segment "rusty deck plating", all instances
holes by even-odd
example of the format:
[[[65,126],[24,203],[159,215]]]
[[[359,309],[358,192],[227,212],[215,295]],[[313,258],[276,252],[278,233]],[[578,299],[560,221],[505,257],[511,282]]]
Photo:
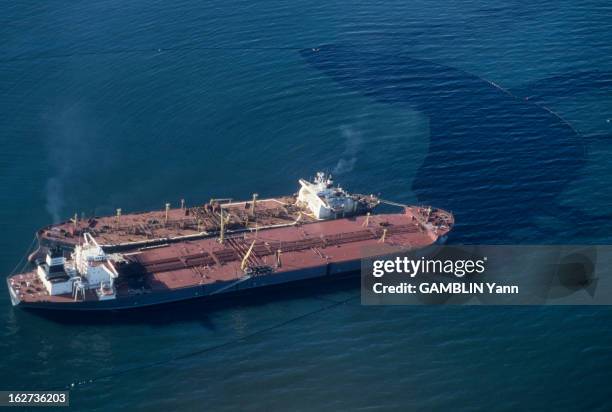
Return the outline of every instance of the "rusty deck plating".
[[[235,281],[245,276],[245,268],[269,267],[274,269],[270,276],[327,266],[362,259],[365,248],[385,243],[389,245],[418,249],[428,246],[447,234],[453,224],[452,215],[442,210],[417,207],[405,208],[404,213],[363,216],[310,223],[306,225],[295,225],[241,233],[230,236],[221,244],[216,238],[193,239],[146,248],[137,249],[122,254],[123,262],[114,264],[121,276],[117,286],[117,298],[143,293],[152,294],[196,286]],[[74,302],[73,297],[69,295],[49,296],[33,271],[9,278],[9,285],[22,302]],[[136,278],[141,282],[136,290],[130,280]],[[90,291],[85,299],[95,299]]]
[[[227,233],[258,230],[264,228],[316,222],[308,210],[296,205],[296,198],[291,196],[261,200],[257,200],[255,209],[252,202],[245,201],[222,204],[213,202],[194,207],[171,208],[164,210],[82,219],[77,218],[72,220],[48,226],[38,231],[38,238],[42,246],[59,245],[70,248],[79,243],[84,232],[90,232],[99,243],[107,248],[125,248],[188,239],[211,237],[220,231],[222,213]],[[374,206],[378,200],[374,196],[355,195]],[[370,209],[364,209],[363,214]]]

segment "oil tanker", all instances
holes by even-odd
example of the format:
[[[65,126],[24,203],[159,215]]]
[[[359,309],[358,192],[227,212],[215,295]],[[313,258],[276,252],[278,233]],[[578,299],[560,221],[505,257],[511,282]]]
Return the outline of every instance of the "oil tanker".
[[[126,214],[122,213],[122,209],[116,209],[116,214],[111,216],[81,217],[77,214],[70,220],[40,228],[36,234],[38,245],[28,258],[30,262],[45,258],[46,250],[58,247],[69,254],[76,245],[82,242],[84,233],[91,234],[105,251],[121,251],[130,249],[211,237],[218,237],[221,230],[229,235],[245,232],[264,230],[268,228],[302,225],[326,219],[367,214],[380,204],[380,199],[375,195],[350,194],[340,186],[334,186],[331,176],[318,171],[312,182],[303,179],[299,179],[300,189],[296,194],[261,200],[256,192],[249,201],[235,201],[229,198],[212,199],[204,204],[188,207],[183,198],[174,208],[170,203],[166,203],[164,209]],[[319,202],[308,196],[311,191],[320,191],[323,201]]]
[[[383,201],[373,196],[353,195],[334,185],[330,177],[319,172],[313,181],[300,180],[300,193],[291,197],[258,201],[255,196],[250,202],[212,202],[195,210],[182,207],[173,211],[168,208],[160,212],[149,212],[126,217],[116,216],[113,230],[113,218],[99,219],[108,227],[100,234],[90,222],[85,225],[76,220],[47,228],[39,237],[45,244],[39,249],[34,267],[29,271],[9,276],[7,282],[12,304],[27,309],[84,310],[115,310],[136,308],[196,298],[211,298],[248,290],[312,279],[331,279],[359,272],[365,251],[384,245],[418,250],[445,240],[454,223],[452,213],[431,207],[396,205],[402,209],[397,213],[378,213],[373,209]],[[136,219],[151,219],[152,215],[156,221],[161,218],[167,226],[156,226],[161,233],[176,235],[158,237],[130,232],[129,228],[138,227]],[[71,233],[65,229],[71,222],[75,230]],[[48,234],[54,231],[64,236],[53,237]]]

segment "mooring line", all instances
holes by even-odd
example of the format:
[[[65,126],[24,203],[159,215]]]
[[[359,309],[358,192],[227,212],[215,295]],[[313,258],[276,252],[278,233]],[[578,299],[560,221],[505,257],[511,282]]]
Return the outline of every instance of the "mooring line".
[[[307,318],[345,304],[360,297],[360,294],[358,294],[317,309],[289,319],[245,335],[226,341],[222,343],[162,360],[148,363],[96,376],[92,378],[73,382],[58,389],[59,390],[73,389],[77,387],[126,374],[132,372],[160,366],[177,361],[199,356],[200,355],[222,349],[242,342],[290,324]]]
[[[91,50],[82,49],[71,53],[41,53],[36,55],[24,56],[18,56],[0,59],[0,64],[7,63],[31,61],[50,59],[56,59],[78,57],[99,56],[125,54],[153,53],[174,52],[207,51],[300,51],[309,47],[297,47],[289,46],[267,47],[231,46],[227,47],[219,46],[187,46],[183,47],[136,48]]]
[[[35,235],[27,249],[25,253],[11,272],[9,276],[13,276],[18,270],[23,271],[27,263],[27,258],[29,255],[37,239],[37,236]]]

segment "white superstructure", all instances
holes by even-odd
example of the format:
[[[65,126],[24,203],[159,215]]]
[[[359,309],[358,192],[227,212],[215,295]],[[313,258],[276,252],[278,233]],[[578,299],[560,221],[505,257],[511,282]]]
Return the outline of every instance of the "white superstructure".
[[[352,196],[339,186],[334,187],[331,175],[326,175],[322,172],[318,172],[313,182],[309,182],[303,179],[298,180],[301,186],[298,196],[298,203],[302,203],[311,211],[315,218],[322,220],[338,218],[345,215],[349,215],[357,211],[358,203]]]
[[[77,245],[73,254],[73,258],[78,272],[80,276],[86,279],[90,287],[98,287],[103,283],[111,283],[119,276],[112,264],[108,260],[106,254],[89,233],[84,234],[85,242],[81,245]]]
[[[79,297],[84,298],[87,290],[94,289],[99,300],[115,298],[114,280],[118,277],[118,273],[103,250],[89,233],[85,233],[83,244],[76,246],[71,258],[68,262],[58,250],[49,250],[45,262],[39,265],[37,269],[38,276],[50,295],[72,294],[76,300]]]

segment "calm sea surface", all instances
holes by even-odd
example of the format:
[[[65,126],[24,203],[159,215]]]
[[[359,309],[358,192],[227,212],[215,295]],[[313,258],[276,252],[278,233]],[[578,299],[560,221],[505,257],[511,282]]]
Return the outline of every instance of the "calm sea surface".
[[[8,276],[27,248],[37,227],[82,212],[87,215],[158,208],[185,197],[191,205],[215,197],[247,198],[255,191],[265,196],[296,192],[298,179],[322,169],[334,172],[338,182],[356,192],[377,193],[400,202],[430,203],[454,211],[458,222],[452,243],[612,243],[612,8],[607,1],[367,1],[149,1],[26,1],[2,2],[0,31],[0,270]],[[612,410],[609,385],[612,380],[612,308],[361,307],[358,299],[324,309],[359,293],[351,285],[255,298],[220,307],[191,304],[109,319],[51,319],[12,309],[4,283],[0,288],[0,389],[51,389],[73,385],[71,405],[90,410],[366,410],[575,409]]]

